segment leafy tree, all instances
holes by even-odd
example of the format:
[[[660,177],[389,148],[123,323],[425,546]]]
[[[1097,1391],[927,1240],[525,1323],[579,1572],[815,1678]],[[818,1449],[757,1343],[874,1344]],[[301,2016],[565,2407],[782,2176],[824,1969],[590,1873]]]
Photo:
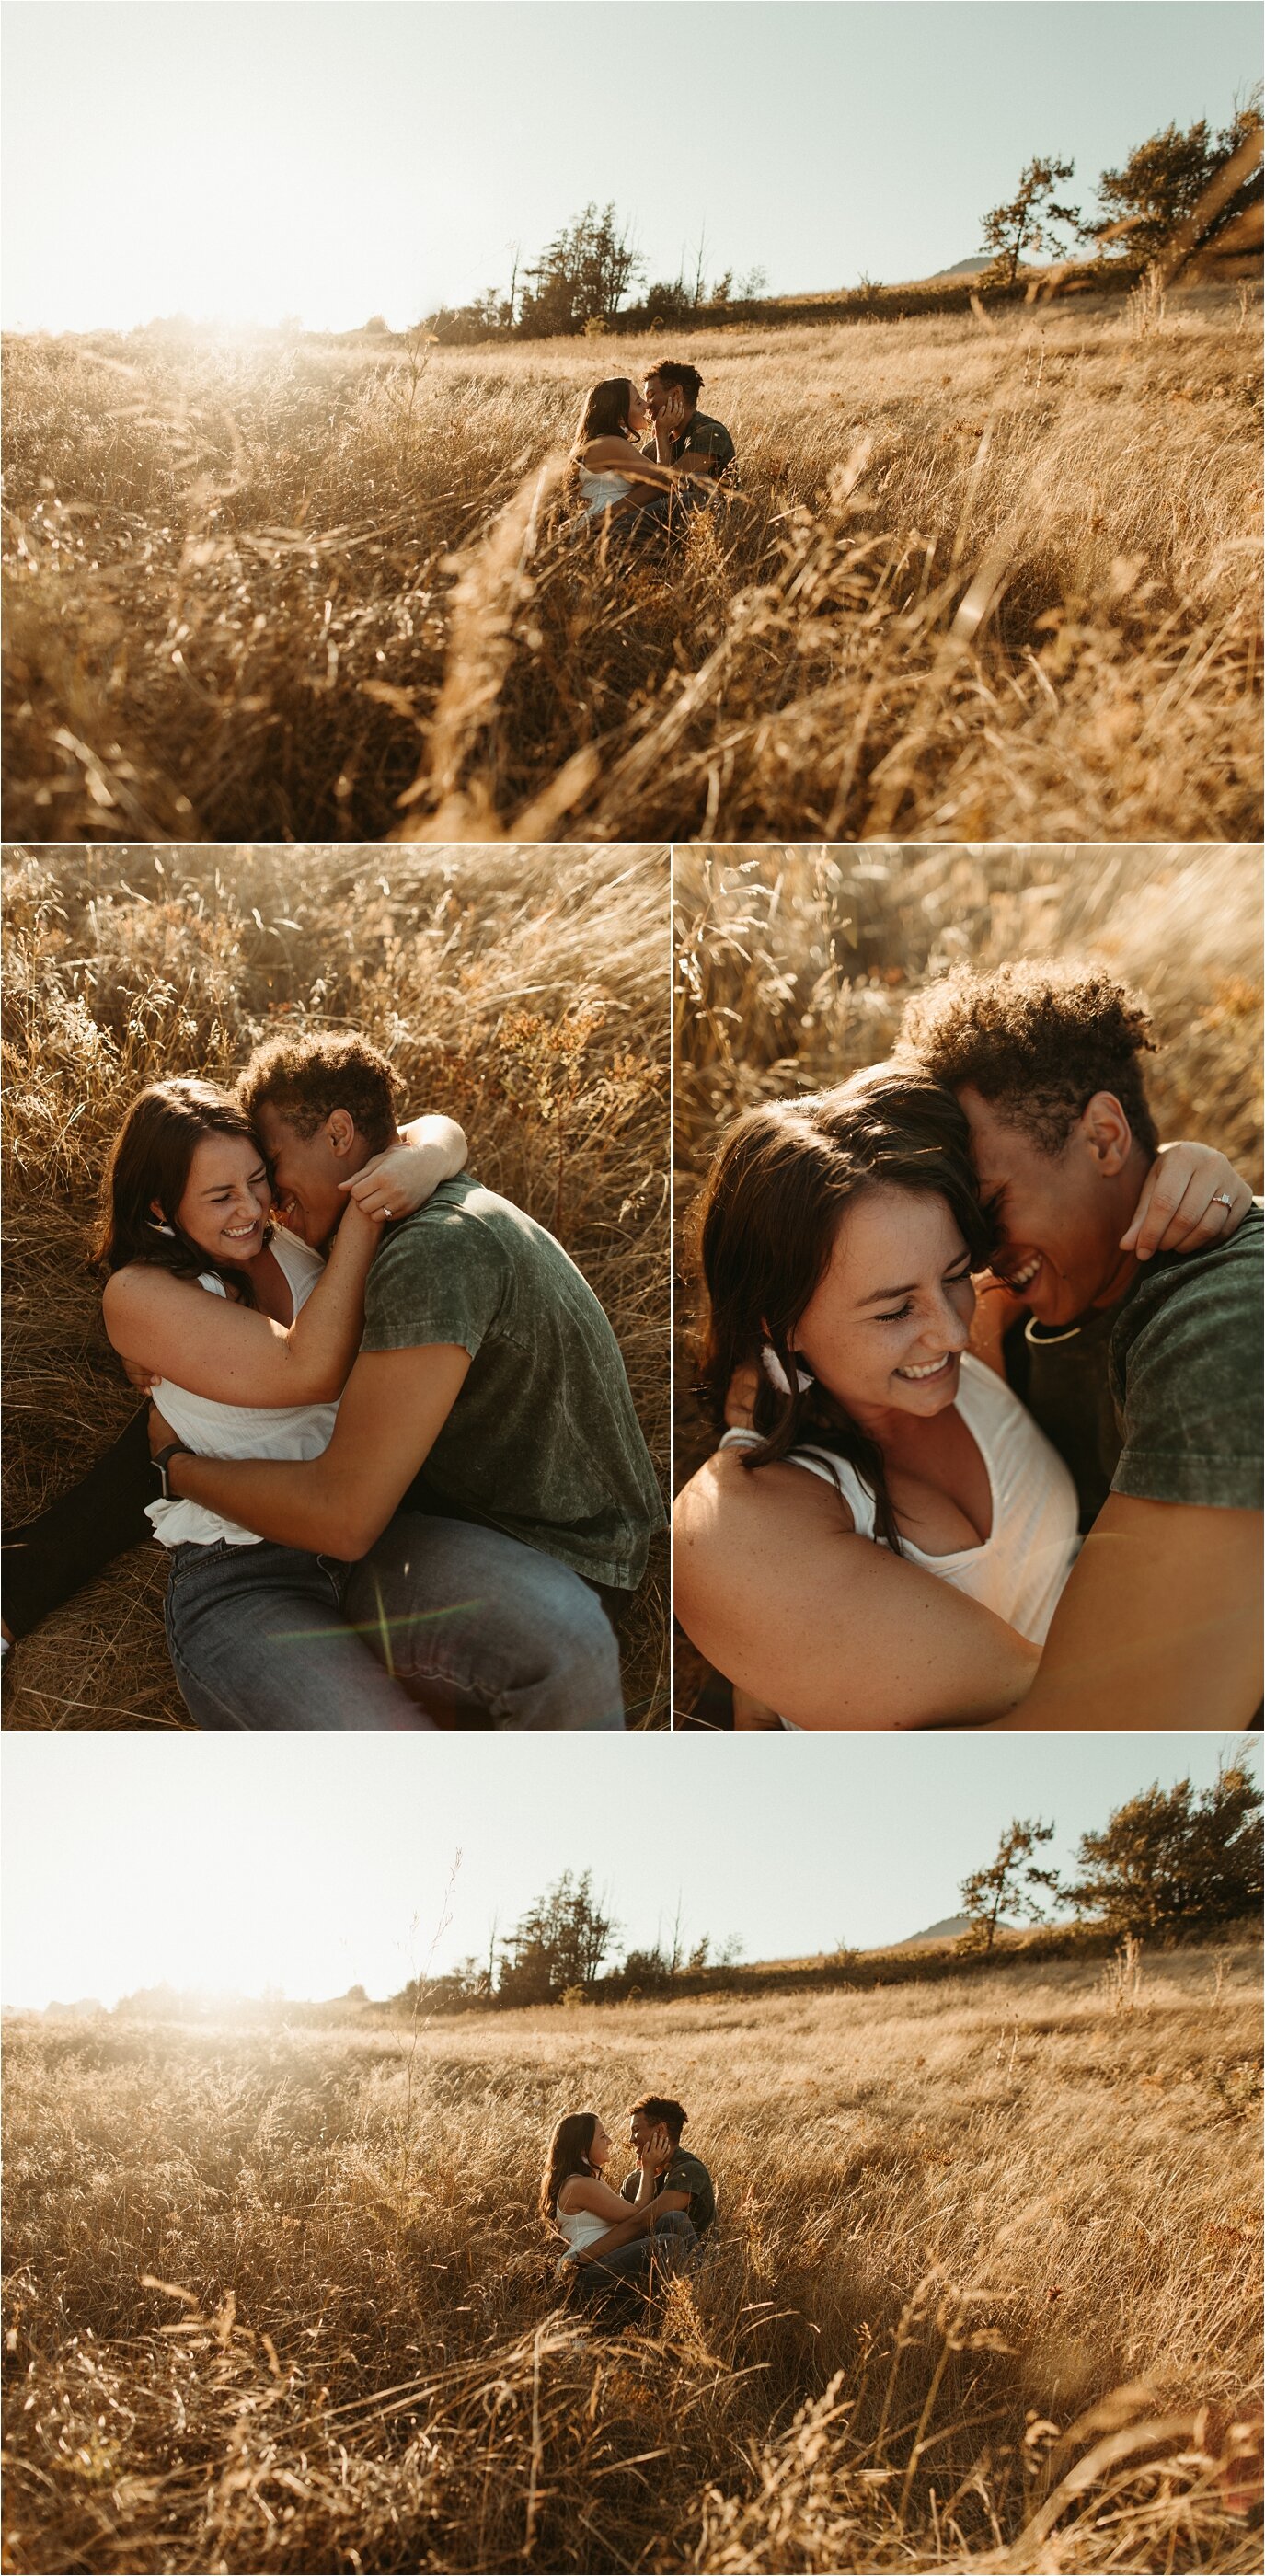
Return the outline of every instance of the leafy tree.
[[[498,2002],[514,2005],[557,2001],[570,1989],[593,1990],[603,1962],[619,1929],[594,1894],[589,1870],[577,1878],[568,1870],[523,1917],[506,1945],[510,1955],[503,1958],[497,1993]]]
[[[972,1935],[991,1953],[998,1924],[1006,1915],[1032,1921],[1043,1920],[1045,1907],[1036,1890],[1057,1897],[1059,1885],[1056,1872],[1038,1867],[1033,1856],[1038,1846],[1050,1843],[1055,1827],[1040,1822],[1015,1820],[1003,1832],[993,1862],[971,1874],[961,1885],[962,1906],[971,1921]]]
[[[534,267],[527,272],[518,325],[527,337],[579,333],[589,321],[610,324],[633,283],[644,273],[643,263],[630,244],[627,228],[618,221],[613,202],[602,209],[591,203],[547,245]]]
[[[1261,136],[1262,116],[1256,99],[1237,112],[1228,127],[1214,133],[1202,118],[1184,130],[1172,123],[1135,148],[1121,169],[1103,172],[1098,184],[1099,214],[1081,228],[1084,237],[1119,249],[1132,260],[1146,261],[1160,254],[1183,224],[1193,226],[1192,245],[1211,242],[1262,196],[1260,167],[1250,168],[1202,222],[1198,211],[1210,188],[1244,145]]]
[[[1055,227],[1064,226],[1080,230],[1080,208],[1055,201],[1055,189],[1073,175],[1074,163],[1036,157],[1025,167],[1014,199],[989,211],[982,219],[982,242],[1005,273],[1007,283],[1013,284],[1022,260],[1040,251],[1059,248]]]
[[[1101,1831],[1082,1835],[1077,1855],[1081,1878],[1063,1888],[1060,1900],[1119,1934],[1152,1937],[1233,1921],[1258,1910],[1262,1900],[1261,1794],[1243,1767],[1232,1765],[1222,1768],[1213,1787],[1196,1794],[1188,1778],[1166,1790],[1155,1785],[1118,1808]]]

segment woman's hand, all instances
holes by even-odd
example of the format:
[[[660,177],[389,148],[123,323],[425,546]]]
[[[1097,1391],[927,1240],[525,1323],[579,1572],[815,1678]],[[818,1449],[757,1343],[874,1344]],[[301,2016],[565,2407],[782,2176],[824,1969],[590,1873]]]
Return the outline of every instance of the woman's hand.
[[[353,1178],[339,1186],[364,1215],[381,1221],[397,1220],[414,1212],[426,1204],[443,1181],[455,1177],[464,1167],[468,1150],[464,1133],[455,1122],[443,1116],[419,1118],[406,1132],[406,1141],[374,1155]]]
[[[1159,1251],[1191,1252],[1230,1238],[1252,1205],[1252,1192],[1223,1154],[1210,1146],[1181,1141],[1160,1148],[1147,1176],[1131,1221],[1120,1246],[1143,1262]]]

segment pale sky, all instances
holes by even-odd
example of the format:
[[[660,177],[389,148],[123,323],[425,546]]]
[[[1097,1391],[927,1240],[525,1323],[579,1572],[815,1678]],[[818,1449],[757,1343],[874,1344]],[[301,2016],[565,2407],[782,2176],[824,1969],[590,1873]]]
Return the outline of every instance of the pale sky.
[[[705,231],[707,274],[763,266],[776,293],[921,277],[977,251],[980,213],[1011,193],[1034,152],[1074,158],[1073,198],[1088,206],[1098,174],[1167,121],[1224,123],[1260,74],[1260,17],[1250,0],[454,0],[10,0],[5,9],[5,325],[18,329],[125,329],[163,315],[350,329],[380,311],[395,328],[507,279],[515,242],[529,258],[588,201],[616,201],[656,277],[673,277]]]
[[[161,1981],[255,1994],[272,1985],[293,1998],[335,1995],[360,1982],[377,1998],[485,1948],[494,1915],[504,1932],[564,1869],[588,1869],[635,1945],[670,1932],[679,1899],[686,1938],[739,1936],[747,1959],[806,1955],[846,1940],[862,1948],[901,1938],[957,1911],[961,1877],[993,1855],[1000,1832],[1015,1815],[1056,1822],[1055,1863],[1070,1861],[1078,1835],[1152,1781],[1211,1783],[1221,1754],[1258,1760],[1259,1740],[1190,1735],[1001,1738],[951,1735],[815,1737],[604,1737],[164,1736],[11,1734],[3,1739],[4,2001],[13,2008],[120,1995]]]

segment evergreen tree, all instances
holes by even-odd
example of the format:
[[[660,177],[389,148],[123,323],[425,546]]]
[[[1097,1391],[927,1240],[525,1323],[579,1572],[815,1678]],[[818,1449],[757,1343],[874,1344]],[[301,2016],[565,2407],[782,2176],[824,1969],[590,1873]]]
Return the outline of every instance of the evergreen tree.
[[[1055,188],[1073,176],[1074,163],[1036,157],[1025,167],[1014,199],[991,210],[982,219],[982,241],[1004,273],[1007,284],[1013,284],[1022,261],[1045,249],[1057,249],[1055,226],[1080,230],[1080,208],[1055,201]]]
[[[1043,1918],[1045,1906],[1037,1890],[1052,1898],[1058,1895],[1057,1873],[1037,1866],[1033,1856],[1038,1846],[1050,1843],[1055,1827],[1040,1822],[1015,1820],[1003,1832],[993,1862],[971,1874],[961,1885],[962,1906],[971,1921],[972,1934],[989,1953],[999,1924],[1006,1916],[1035,1921]]]

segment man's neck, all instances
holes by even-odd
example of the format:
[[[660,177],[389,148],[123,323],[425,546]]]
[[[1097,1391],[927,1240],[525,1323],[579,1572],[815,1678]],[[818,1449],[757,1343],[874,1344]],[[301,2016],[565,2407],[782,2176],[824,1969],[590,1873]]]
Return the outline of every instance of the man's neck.
[[[1119,1238],[1128,1228],[1151,1164],[1151,1157],[1141,1148],[1135,1145],[1124,1168],[1113,1185],[1113,1204],[1110,1221],[1114,1229],[1113,1241],[1105,1248],[1106,1268],[1100,1285],[1078,1322],[1088,1321],[1092,1315],[1112,1309],[1121,1303],[1136,1282],[1141,1266],[1133,1253],[1120,1250]]]

